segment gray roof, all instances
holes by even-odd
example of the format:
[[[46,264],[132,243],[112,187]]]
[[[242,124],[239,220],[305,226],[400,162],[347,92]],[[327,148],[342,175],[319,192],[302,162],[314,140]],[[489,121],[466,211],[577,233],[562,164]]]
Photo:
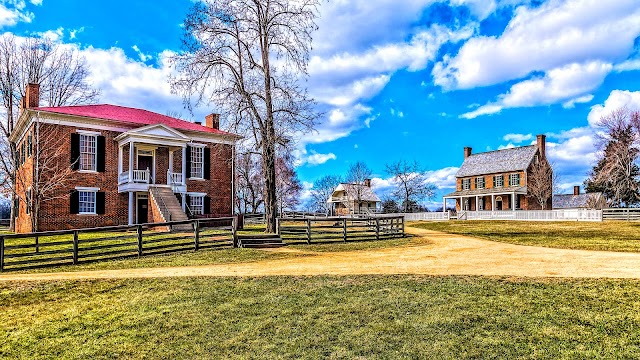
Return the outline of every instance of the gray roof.
[[[577,195],[571,194],[559,194],[553,195],[553,209],[560,209],[583,208],[587,208],[591,205],[593,205],[602,198],[602,193],[585,193]],[[590,204],[590,199],[593,199]]]
[[[514,193],[519,194],[527,194],[527,187],[526,186],[522,187],[506,187],[502,188],[480,189],[468,190],[456,191],[446,195],[443,197],[459,197],[463,196],[465,197],[470,196],[500,194],[510,194]]]
[[[526,170],[537,152],[537,146],[528,146],[512,148],[470,155],[463,163],[461,167],[456,174],[456,177],[464,177],[508,172],[515,171]]]
[[[334,191],[334,193],[342,187],[344,190],[349,200],[356,200],[359,194],[360,201],[377,202],[381,202],[380,198],[375,194],[370,186],[363,185],[359,184],[341,183]],[[329,198],[328,202],[331,202],[332,198]]]

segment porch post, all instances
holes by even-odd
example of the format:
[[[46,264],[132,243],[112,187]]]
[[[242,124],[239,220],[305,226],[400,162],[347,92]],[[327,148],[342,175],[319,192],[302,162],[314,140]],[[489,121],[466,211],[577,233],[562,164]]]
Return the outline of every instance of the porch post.
[[[129,182],[133,182],[133,173],[134,155],[134,142],[132,141],[130,141],[129,152]],[[131,199],[131,194],[130,197]]]
[[[443,198],[443,212],[446,212],[446,202],[447,198]]]
[[[183,212],[186,212],[186,193],[182,193],[181,200],[181,205]]]
[[[118,177],[123,171],[123,147],[119,145],[118,146]]]
[[[515,198],[516,200],[516,196],[515,191],[512,195],[512,210],[515,211],[516,209],[516,203]]]
[[[495,211],[495,194],[492,194],[491,197],[491,201],[492,205],[491,207],[491,211]]]
[[[186,161],[186,155],[187,147],[183,147],[182,150],[182,173],[183,183],[186,184]],[[183,202],[183,211],[184,209],[184,200]]]
[[[131,192],[127,193],[129,194],[128,213],[128,225],[133,225],[134,221],[133,213],[134,209],[134,192],[129,191]]]
[[[171,185],[171,178],[173,171],[173,151],[171,150],[169,150],[169,162],[168,166],[167,183],[169,185]]]
[[[475,199],[476,204],[475,209],[477,211],[479,211],[479,196],[476,196]]]

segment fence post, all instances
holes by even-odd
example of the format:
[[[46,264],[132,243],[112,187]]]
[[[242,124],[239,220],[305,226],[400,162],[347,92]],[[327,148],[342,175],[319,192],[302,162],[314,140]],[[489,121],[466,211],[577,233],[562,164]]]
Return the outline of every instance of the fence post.
[[[4,269],[4,262],[5,244],[5,239],[3,235],[1,238],[0,236],[0,271],[1,273]]]
[[[280,218],[278,218],[280,217],[276,218],[276,235],[280,236]]]
[[[194,246],[195,250],[198,250],[199,248],[200,227],[199,223],[200,224],[199,220],[195,220],[194,227]],[[233,225],[235,226],[235,222]]]
[[[142,225],[138,225],[136,226],[137,238],[138,256],[142,256],[143,252],[143,229]]]
[[[343,241],[346,242],[347,240],[347,218],[343,219]]]
[[[308,244],[311,244],[311,221],[310,219],[306,219],[307,241]]]
[[[232,243],[233,248],[238,248],[238,239],[236,227],[236,218],[234,217],[232,221],[232,229],[231,227],[232,233]]]
[[[401,237],[405,238],[405,230],[404,221],[404,217],[400,217],[399,220],[401,223]]]
[[[376,233],[376,239],[379,240],[380,240],[380,225],[379,218],[377,218],[375,219]]]
[[[35,252],[38,253],[39,253],[39,236],[35,236]]]
[[[78,261],[78,232],[77,230],[73,232],[73,264],[76,265]]]

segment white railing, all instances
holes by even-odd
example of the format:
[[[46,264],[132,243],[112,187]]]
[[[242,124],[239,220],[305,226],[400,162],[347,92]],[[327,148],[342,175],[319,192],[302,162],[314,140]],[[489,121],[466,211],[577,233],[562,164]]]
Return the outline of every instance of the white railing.
[[[167,185],[183,185],[184,183],[182,173],[174,173],[170,171],[168,171],[167,173],[167,177],[169,180],[169,184]]]
[[[466,220],[509,220],[532,221],[602,221],[602,210],[572,209],[564,210],[532,210],[510,211],[466,211]]]
[[[147,170],[133,170],[133,182],[136,183],[147,183],[147,185],[150,181],[150,172],[147,168]]]
[[[118,184],[123,184],[129,182],[129,173],[127,172],[123,172],[119,174]]]
[[[610,220],[631,221],[640,221],[640,208],[609,208],[607,209],[603,209],[603,220]]]
[[[450,219],[450,212],[449,211],[445,212],[433,212],[411,213],[404,213],[388,214],[384,214],[385,216],[389,215],[390,216],[404,216],[405,221],[445,221]]]

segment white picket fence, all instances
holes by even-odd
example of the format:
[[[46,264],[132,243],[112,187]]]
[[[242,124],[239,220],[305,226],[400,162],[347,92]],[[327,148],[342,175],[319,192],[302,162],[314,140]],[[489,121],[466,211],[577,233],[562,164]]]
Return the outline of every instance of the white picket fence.
[[[449,211],[445,212],[433,212],[411,213],[406,213],[386,214],[384,215],[395,216],[404,216],[405,221],[445,221],[449,220],[451,215]]]
[[[602,210],[572,209],[565,209],[561,210],[531,210],[509,211],[465,211],[465,220],[506,220],[529,221],[590,221],[597,222],[602,221]]]

